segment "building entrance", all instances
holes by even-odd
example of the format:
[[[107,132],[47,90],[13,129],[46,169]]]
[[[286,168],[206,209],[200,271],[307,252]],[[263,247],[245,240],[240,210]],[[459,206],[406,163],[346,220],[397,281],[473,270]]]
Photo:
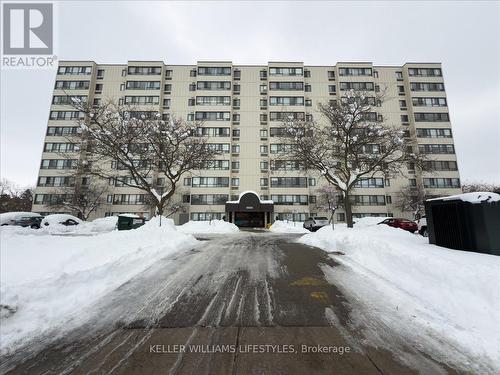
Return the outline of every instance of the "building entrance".
[[[240,227],[264,227],[271,222],[272,215],[274,206],[272,201],[261,201],[258,195],[255,192],[250,191],[240,194],[238,201],[230,201],[226,202],[226,215],[229,221]]]

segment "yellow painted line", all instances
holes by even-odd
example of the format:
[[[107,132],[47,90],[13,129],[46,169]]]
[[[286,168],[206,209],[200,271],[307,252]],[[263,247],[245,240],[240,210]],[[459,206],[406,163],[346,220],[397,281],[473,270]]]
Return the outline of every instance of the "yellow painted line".
[[[329,298],[326,292],[311,292],[310,294],[311,298],[318,300],[323,303],[326,304],[330,303],[329,302]]]
[[[316,286],[327,285],[327,283],[321,280],[320,280],[313,278],[307,277],[305,277],[290,283],[290,286]]]

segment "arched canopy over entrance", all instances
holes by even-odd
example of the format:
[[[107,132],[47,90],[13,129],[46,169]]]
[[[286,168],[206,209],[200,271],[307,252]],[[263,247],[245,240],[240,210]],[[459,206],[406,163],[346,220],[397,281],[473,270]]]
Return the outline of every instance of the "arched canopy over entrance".
[[[240,227],[264,227],[271,222],[272,214],[274,210],[274,205],[273,201],[266,200],[262,201],[259,197],[258,194],[252,191],[247,191],[240,194],[238,201],[226,201],[226,213],[229,221]]]

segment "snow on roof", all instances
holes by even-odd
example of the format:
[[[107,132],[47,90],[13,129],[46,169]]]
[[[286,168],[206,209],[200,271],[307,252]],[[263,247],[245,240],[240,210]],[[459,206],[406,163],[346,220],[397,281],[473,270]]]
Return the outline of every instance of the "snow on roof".
[[[489,202],[495,202],[500,201],[500,194],[495,193],[491,192],[473,192],[471,193],[467,193],[438,198],[428,199],[428,201],[439,200],[443,200],[447,201],[452,200],[460,200],[464,202],[474,203]]]
[[[259,196],[256,192],[252,191],[245,191],[241,193],[240,192],[238,199],[239,200],[233,200],[225,202],[228,203],[239,203],[242,196],[248,193],[250,194],[254,194],[258,198],[260,203],[267,204],[273,204],[275,203],[271,200],[261,200]]]
[[[118,216],[124,217],[135,218],[140,218],[140,216],[135,214],[123,213],[125,214],[119,214]]]

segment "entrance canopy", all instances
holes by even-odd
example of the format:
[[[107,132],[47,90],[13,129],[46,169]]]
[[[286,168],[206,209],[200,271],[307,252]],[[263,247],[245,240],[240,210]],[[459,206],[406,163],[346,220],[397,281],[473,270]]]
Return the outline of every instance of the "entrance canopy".
[[[272,213],[274,210],[274,205],[273,201],[267,200],[261,201],[257,193],[251,191],[247,191],[240,194],[238,201],[226,201],[226,210],[229,221],[234,223],[239,226],[246,227],[264,227],[271,222]]]

